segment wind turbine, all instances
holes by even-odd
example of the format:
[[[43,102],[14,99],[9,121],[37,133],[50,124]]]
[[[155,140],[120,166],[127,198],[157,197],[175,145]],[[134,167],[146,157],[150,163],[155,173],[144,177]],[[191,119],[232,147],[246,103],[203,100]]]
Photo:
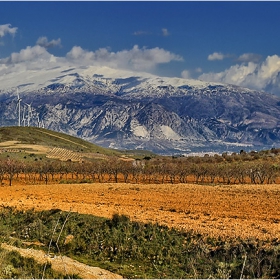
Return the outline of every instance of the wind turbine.
[[[40,128],[40,122],[39,113],[37,116],[38,127]]]
[[[36,113],[37,121],[37,125],[39,128],[43,126],[40,125],[42,125],[42,121],[40,119],[39,113]]]
[[[44,128],[45,127],[43,119],[41,121],[41,128]]]
[[[23,107],[23,114],[22,118],[23,126],[25,127],[26,122],[25,113],[25,107]]]
[[[19,95],[18,91],[18,87],[17,89],[17,96],[18,100],[17,98],[18,113],[18,126],[21,126],[21,106],[20,108],[21,100],[22,100]]]
[[[32,117],[32,106],[31,108],[32,101],[30,104],[26,103],[24,104],[28,107],[27,118],[27,124],[29,128],[30,125],[30,120]]]

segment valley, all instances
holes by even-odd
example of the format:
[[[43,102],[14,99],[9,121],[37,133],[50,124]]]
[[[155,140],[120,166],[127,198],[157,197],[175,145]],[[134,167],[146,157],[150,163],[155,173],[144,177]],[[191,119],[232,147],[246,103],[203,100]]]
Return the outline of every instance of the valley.
[[[270,277],[278,274],[279,239],[279,194],[279,162],[280,150],[276,149],[228,154],[183,157],[179,156],[165,157],[146,151],[106,149],[76,137],[36,127],[2,127],[0,131],[0,229],[1,233],[0,262],[0,278],[36,275],[40,279],[45,272],[51,278],[58,277],[107,278],[206,278],[246,277]]]

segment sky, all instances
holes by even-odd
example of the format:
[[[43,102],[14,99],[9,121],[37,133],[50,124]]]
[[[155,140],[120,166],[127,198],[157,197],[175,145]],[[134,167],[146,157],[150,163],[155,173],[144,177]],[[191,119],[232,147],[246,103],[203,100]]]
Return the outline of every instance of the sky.
[[[35,69],[64,64],[85,66],[89,65],[106,66],[122,69],[152,73],[160,76],[189,78],[217,82],[228,83],[269,92],[280,96],[280,2],[274,1],[121,1],[0,1],[0,75],[14,71],[24,71],[24,69]]]

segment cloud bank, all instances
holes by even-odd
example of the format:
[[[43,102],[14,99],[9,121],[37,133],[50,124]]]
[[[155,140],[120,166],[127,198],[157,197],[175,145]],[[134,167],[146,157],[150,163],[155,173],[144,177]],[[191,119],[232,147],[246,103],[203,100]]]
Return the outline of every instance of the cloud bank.
[[[168,63],[172,61],[183,61],[182,57],[161,48],[140,48],[137,44],[131,49],[113,52],[106,48],[101,48],[95,51],[89,51],[77,46],[73,47],[66,55],[65,57],[56,57],[49,52],[48,48],[61,45],[60,39],[50,41],[45,37],[40,37],[37,41],[37,45],[33,46],[34,47],[29,46],[17,53],[13,53],[7,58],[0,59],[0,63],[2,69],[1,73],[4,74],[3,71],[11,72],[13,66],[13,70],[18,69],[34,69],[56,67],[64,65],[83,66],[105,66],[113,68],[137,71],[145,71],[150,72],[154,71],[157,65]]]
[[[226,83],[242,86],[259,90],[264,90],[275,94],[280,95],[280,58],[277,54],[272,56],[268,56],[262,63],[249,62],[247,63],[237,64],[232,66],[224,71],[217,73],[205,73],[199,76],[199,79],[207,81]],[[245,60],[245,56],[242,58]]]
[[[0,75],[17,71],[45,69],[62,66],[106,66],[111,68],[154,73],[156,72],[156,67],[162,64],[167,64],[175,61],[180,62],[184,61],[183,57],[162,48],[157,47],[153,48],[140,47],[136,44],[132,48],[114,52],[107,48],[101,48],[94,51],[89,51],[84,49],[79,46],[74,46],[64,57],[57,57],[48,52],[51,47],[61,47],[61,39],[50,40],[46,37],[40,37],[37,41],[35,46],[29,46],[17,52],[12,53],[9,57],[0,59]],[[181,77],[186,78],[191,78],[191,73],[195,72],[200,74],[198,79],[210,82],[216,82],[232,84],[259,90],[264,90],[280,96],[280,56],[276,55],[269,56],[261,62],[261,56],[253,53],[246,53],[235,57],[236,64],[223,71],[216,73],[215,72],[203,73],[201,67],[192,71],[188,70],[181,71]],[[11,27],[10,24],[0,25],[0,38],[8,34],[14,35],[17,31],[17,27]],[[208,56],[208,61],[222,60],[230,56],[219,52],[214,52]]]
[[[29,45],[26,49],[22,49],[19,53],[12,53],[11,56],[5,59],[0,60],[1,63],[8,64],[16,64],[28,61],[33,61],[38,62],[38,60],[46,60],[50,55],[46,50],[45,48],[38,46],[30,47]]]
[[[125,50],[117,52],[111,52],[105,48],[101,48],[94,52],[92,51],[87,51],[78,46],[73,47],[70,52],[67,53],[66,58],[68,60],[75,63],[81,63],[84,65],[89,65],[106,66],[115,68],[119,68],[132,70],[145,71],[150,71],[155,68],[159,64],[168,63],[172,61],[183,61],[183,58],[181,56],[177,55],[158,47],[150,49],[144,48],[139,48],[137,44],[130,50]]]

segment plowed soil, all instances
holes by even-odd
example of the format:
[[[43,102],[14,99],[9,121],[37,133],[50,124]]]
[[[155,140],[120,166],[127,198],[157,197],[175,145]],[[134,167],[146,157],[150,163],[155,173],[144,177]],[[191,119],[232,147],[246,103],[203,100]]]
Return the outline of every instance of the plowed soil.
[[[38,210],[58,208],[62,210],[96,215],[111,218],[115,213],[128,215],[131,220],[156,223],[185,230],[189,230],[209,236],[224,238],[256,238],[261,240],[274,239],[280,240],[280,185],[249,185],[215,186],[184,184],[144,185],[132,184],[97,183],[93,184],[65,184],[41,185],[17,185],[0,187],[0,205],[14,206],[20,209],[34,208]]]

